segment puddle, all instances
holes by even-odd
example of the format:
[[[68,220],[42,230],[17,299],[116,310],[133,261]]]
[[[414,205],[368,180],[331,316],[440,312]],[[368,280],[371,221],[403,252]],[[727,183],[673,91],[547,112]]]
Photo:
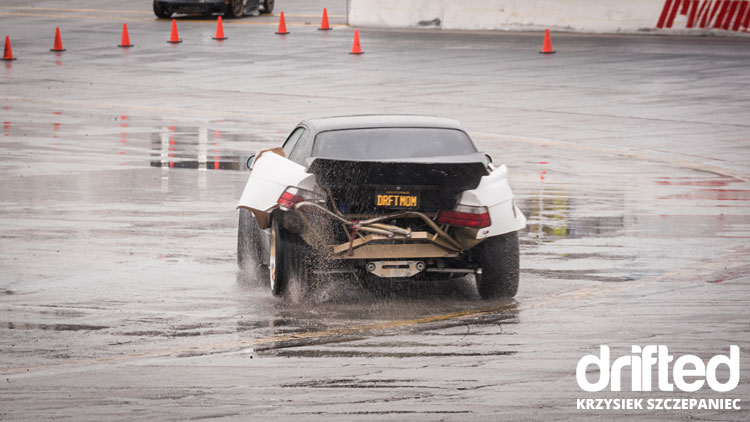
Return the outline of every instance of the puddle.
[[[165,167],[181,169],[191,169],[214,170],[232,170],[237,171],[242,170],[242,163],[237,156],[237,160],[233,161],[171,161],[167,162],[155,161],[151,161],[150,166],[153,167]]]
[[[87,315],[87,313],[79,311],[71,310],[59,309],[48,311],[41,311],[38,313],[45,315],[53,315],[59,317],[71,318],[75,318],[82,317]]]
[[[518,302],[505,300],[491,304],[487,302],[467,302],[444,299],[438,302],[412,301],[406,299],[363,304],[354,307],[347,305],[340,306],[328,304],[312,309],[297,309],[295,318],[282,319],[283,326],[289,326],[280,330],[271,326],[275,320],[258,321],[238,323],[237,332],[241,332],[250,339],[266,338],[279,335],[278,341],[258,344],[253,347],[258,354],[285,357],[391,357],[396,358],[466,356],[490,356],[511,355],[517,352],[505,350],[473,353],[434,351],[416,351],[407,349],[431,347],[427,344],[396,342],[389,339],[393,331],[408,332],[425,336],[459,336],[462,342],[473,335],[513,336],[515,331],[504,328],[514,326],[519,323]],[[450,316],[443,319],[440,314],[450,314],[451,310],[470,313],[472,309],[479,311],[477,315],[458,318]],[[303,349],[315,346],[330,346],[334,344],[347,344],[333,349]],[[384,346],[399,349],[395,351],[383,351]],[[370,348],[379,350],[371,353]],[[379,312],[370,313],[374,308]],[[283,313],[290,309],[284,307]],[[394,316],[387,320],[386,316]]]
[[[713,188],[711,189],[700,189],[678,194],[664,196],[657,198],[664,200],[670,199],[689,200],[731,201],[750,201],[750,190],[728,189],[721,189]]]
[[[57,331],[95,331],[110,328],[106,326],[102,326],[82,324],[47,324],[27,323],[1,322],[0,327],[11,330],[34,330]]]
[[[568,238],[586,238],[590,237],[597,238],[614,236],[621,232],[625,225],[625,216],[595,217],[565,218],[562,214],[550,219],[547,217],[535,219],[527,225],[527,229],[529,236],[540,238],[545,237],[559,238],[563,237]]]
[[[403,358],[426,357],[472,357],[495,356],[507,356],[517,354],[515,351],[475,352],[460,353],[424,352],[386,352],[346,350],[297,350],[285,349],[268,353],[274,356],[279,357],[318,358],[354,358],[358,357],[377,358]],[[364,388],[361,385],[356,388]],[[376,387],[366,387],[370,389]],[[389,386],[380,386],[383,388]]]
[[[720,176],[707,177],[660,177],[656,178],[655,182],[657,185],[668,186],[681,186],[704,187],[709,187],[716,188],[728,186],[729,184],[742,182],[742,180],[726,176]]]
[[[742,184],[743,181],[729,176],[717,175],[711,175],[703,177],[659,177],[654,180],[655,184],[660,186],[669,187],[672,192],[678,192],[660,196],[656,199],[665,200],[687,200],[710,201],[750,201],[750,190],[742,189],[732,189],[729,185],[736,184]]]
[[[376,388],[415,388],[426,389],[443,388],[419,383],[424,381],[413,379],[376,379],[334,378],[332,379],[325,379],[299,382],[295,383],[282,384],[281,388],[363,388],[367,389]],[[439,411],[429,413],[449,413]],[[365,412],[369,414],[375,412]],[[464,413],[462,412],[452,412],[455,413]]]
[[[540,276],[547,279],[568,280],[586,280],[604,282],[620,282],[631,281],[635,279],[634,277],[619,277],[610,275],[597,271],[565,270],[547,270],[525,269],[522,270],[522,274],[526,274]]]
[[[525,233],[530,237],[539,239],[544,238],[551,240],[558,238],[608,237],[617,235],[625,226],[625,215],[593,216],[577,216],[581,209],[587,209],[595,200],[591,198],[577,198],[567,191],[560,189],[542,190],[536,195],[519,199],[518,201],[528,220]],[[620,198],[615,195],[599,195],[596,201],[618,202]]]
[[[248,134],[228,133],[216,128],[209,129],[207,123],[197,127],[169,126],[152,133],[150,145],[151,167],[185,169],[245,171],[247,158],[261,147],[270,143],[268,138]]]

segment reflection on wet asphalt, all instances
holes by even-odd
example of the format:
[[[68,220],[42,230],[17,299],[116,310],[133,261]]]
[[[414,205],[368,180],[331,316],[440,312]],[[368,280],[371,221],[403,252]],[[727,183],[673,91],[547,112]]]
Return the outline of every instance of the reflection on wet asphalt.
[[[112,271],[111,264],[125,266],[146,259],[177,266],[221,264],[223,271],[232,271],[233,253],[210,252],[210,246],[221,244],[225,252],[233,240],[234,213],[230,209],[247,176],[244,161],[253,150],[277,143],[278,135],[260,131],[251,137],[236,130],[241,122],[215,121],[189,127],[115,116],[101,130],[93,149],[72,136],[87,129],[69,121],[62,130],[62,142],[68,151],[80,151],[73,160],[60,162],[55,154],[44,154],[64,147],[55,144],[47,150],[44,132],[21,140],[14,151],[33,154],[35,169],[30,176],[18,160],[4,163],[5,171],[23,176],[3,188],[7,218],[13,217],[14,225],[4,232],[5,238],[20,242],[45,240],[54,255],[66,250],[64,261],[72,254],[86,260],[89,254],[103,253],[102,270]],[[662,176],[658,164],[640,163],[640,173],[631,175],[621,159],[593,155],[585,175],[567,172],[563,152],[549,147],[528,148],[521,144],[509,143],[499,147],[477,138],[477,142],[491,154],[511,158],[511,179],[520,205],[530,220],[522,237],[523,275],[536,281],[522,283],[522,292],[547,280],[573,285],[595,281],[626,281],[678,269],[709,251],[712,246],[692,247],[706,237],[718,237],[743,243],[748,230],[747,216],[726,214],[723,209],[736,203],[742,180],[670,168],[670,177]],[[299,330],[319,330],[331,327],[304,311],[330,316],[334,324],[347,324],[349,318],[399,318],[480,306],[470,279],[464,279],[432,285],[425,284],[391,292],[391,297],[375,297],[352,280],[344,287],[323,288],[315,293],[316,309],[289,309],[298,319],[316,322]],[[265,282],[238,275],[239,289],[251,289],[253,295],[267,296]],[[201,334],[184,328],[160,333],[167,337]],[[111,238],[120,236],[116,251],[96,250]],[[61,262],[54,267],[75,273],[81,268],[72,262]],[[199,170],[216,169],[238,170],[210,176]],[[700,196],[707,186],[726,193],[710,196]],[[81,198],[88,204],[82,213],[76,204],[74,198]],[[40,189],[44,183],[43,196],[28,198]],[[122,168],[115,171],[98,169],[114,165]],[[12,259],[35,261],[34,255]],[[28,214],[30,198],[36,212]],[[158,334],[157,330],[127,332]],[[625,172],[629,183],[619,183]],[[144,165],[158,168],[143,172]],[[689,200],[699,194],[701,202]],[[45,177],[51,170],[58,176]],[[91,171],[80,162],[91,164]]]
[[[364,347],[287,351],[290,346],[353,343],[370,334],[325,335],[329,331],[376,322],[405,321],[431,315],[485,309],[489,303],[479,300],[471,277],[434,284],[418,283],[375,293],[363,289],[355,280],[334,279],[300,299],[280,302],[269,297],[266,280],[234,270],[234,213],[231,208],[248,174],[242,163],[253,150],[277,143],[275,133],[251,139],[235,130],[241,122],[213,121],[190,127],[117,116],[99,131],[97,146],[69,161],[58,162],[53,155],[37,154],[45,138],[41,133],[22,141],[16,150],[33,152],[36,170],[31,172],[14,161],[3,164],[7,173],[17,175],[16,182],[3,188],[6,207],[4,237],[29,254],[4,254],[4,261],[16,268],[9,276],[7,294],[23,302],[24,295],[33,294],[52,298],[64,311],[81,312],[68,324],[56,324],[35,306],[9,307],[3,325],[12,336],[23,336],[24,329],[102,331],[110,339],[103,345],[90,344],[94,356],[118,355],[111,345],[126,345],[131,353],[153,349],[159,343],[194,338],[238,336],[239,342],[268,337],[320,333],[308,339],[284,338],[257,346],[254,351],[281,356],[412,356],[443,356],[429,347],[393,351]],[[603,156],[577,157],[591,163],[585,175],[568,172],[564,150],[548,147],[529,148],[521,144],[491,144],[478,137],[476,141],[492,155],[510,157],[511,177],[518,202],[529,218],[528,229],[522,233],[522,285],[518,301],[603,282],[626,282],[678,270],[719,251],[745,244],[748,231],[747,216],[725,213],[726,195],[690,202],[689,196],[706,188],[735,190],[744,183],[735,179],[672,168],[667,179],[657,163],[640,163],[641,172],[631,175],[623,159]],[[71,121],[58,130],[67,149],[82,151],[82,141],[70,135],[86,130]],[[42,364],[57,352],[30,358],[24,353],[7,353],[11,367]],[[496,313],[489,318],[496,325],[517,324],[518,309]],[[82,304],[74,293],[91,282],[100,287]],[[215,291],[211,279],[236,277],[235,285]],[[217,167],[236,171],[213,173],[201,171]],[[705,238],[722,238],[724,242],[706,245]],[[437,327],[443,336],[453,322]],[[92,164],[93,169],[84,171],[79,160]],[[145,312],[163,300],[166,307]],[[192,301],[202,298],[197,314]],[[128,129],[127,146],[122,143],[124,129]],[[482,351],[468,353],[485,356],[496,352]],[[484,317],[470,323],[473,327],[484,323]],[[38,256],[44,256],[45,265],[40,268]],[[99,169],[115,164],[119,170]],[[619,183],[625,173],[629,183]]]
[[[186,168],[204,170],[245,170],[247,157],[242,158],[234,151],[222,151],[221,147],[227,144],[246,145],[253,142],[263,143],[268,141],[262,138],[253,139],[253,135],[243,134],[230,134],[231,138],[227,140],[222,140],[222,130],[218,128],[209,131],[207,126],[186,129],[170,126],[152,134],[152,149],[150,166],[155,167]],[[222,122],[215,122],[219,127]]]

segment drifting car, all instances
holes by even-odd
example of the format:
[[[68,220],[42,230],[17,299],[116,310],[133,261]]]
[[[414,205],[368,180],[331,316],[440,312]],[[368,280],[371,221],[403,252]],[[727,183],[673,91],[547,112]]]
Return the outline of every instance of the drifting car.
[[[272,13],[274,6],[275,0],[153,0],[153,10],[155,15],[160,18],[167,18],[171,17],[173,13],[197,14],[206,15],[218,13],[228,17],[239,18],[246,15],[250,15],[255,12]]]
[[[516,205],[508,182],[506,165],[494,166],[489,155],[479,152],[469,136],[457,121],[445,118],[397,115],[369,115],[310,119],[297,124],[280,148],[262,150],[248,159],[247,165],[251,172],[238,204],[239,214],[237,256],[240,269],[258,268],[268,273],[272,294],[283,295],[293,278],[306,282],[326,274],[352,273],[367,286],[413,280],[444,280],[474,274],[481,298],[511,297],[516,294],[519,282],[519,250],[518,231],[525,227],[526,218]]]

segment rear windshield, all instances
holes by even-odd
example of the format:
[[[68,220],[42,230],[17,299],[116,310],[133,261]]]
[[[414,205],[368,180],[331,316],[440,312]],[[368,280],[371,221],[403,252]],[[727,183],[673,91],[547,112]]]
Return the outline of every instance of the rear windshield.
[[[337,159],[368,160],[414,158],[470,154],[477,151],[466,134],[460,130],[433,128],[368,128],[362,129],[339,130],[322,132],[316,136],[311,156]]]

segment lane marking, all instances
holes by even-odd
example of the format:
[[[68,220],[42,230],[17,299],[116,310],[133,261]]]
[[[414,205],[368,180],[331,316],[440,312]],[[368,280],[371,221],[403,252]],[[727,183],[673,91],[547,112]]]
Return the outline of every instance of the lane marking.
[[[14,368],[0,371],[2,375],[22,374],[47,369],[84,366],[104,363],[117,362],[147,357],[160,357],[193,352],[204,352],[232,350],[245,347],[290,341],[351,335],[438,322],[499,313],[503,311],[517,307],[517,302],[513,302],[500,306],[435,315],[404,320],[398,320],[367,324],[337,329],[303,333],[270,336],[248,340],[240,340],[225,342],[213,343],[177,348],[99,358],[84,359],[25,368]]]

